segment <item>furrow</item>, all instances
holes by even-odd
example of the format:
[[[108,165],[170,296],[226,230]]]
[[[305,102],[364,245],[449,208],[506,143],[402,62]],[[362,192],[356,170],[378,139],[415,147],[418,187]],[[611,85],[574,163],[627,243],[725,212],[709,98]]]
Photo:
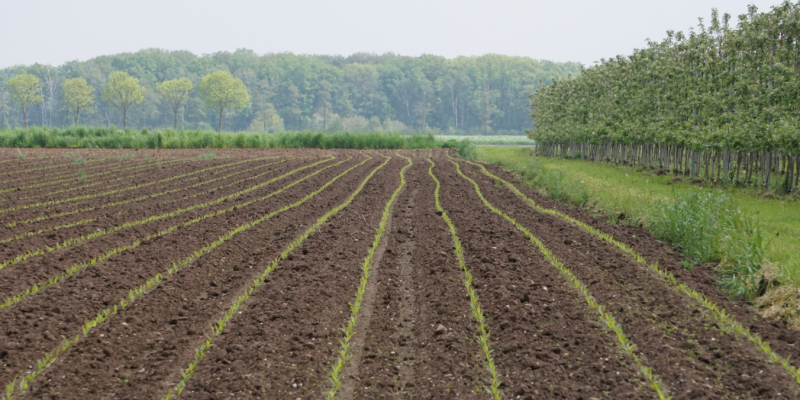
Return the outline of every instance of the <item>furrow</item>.
[[[67,351],[76,344],[86,338],[92,330],[131,305],[190,264],[240,234],[259,224],[284,212],[298,207],[330,186],[338,179],[373,158],[368,156],[366,160],[332,179],[318,189],[299,200],[241,225],[225,233],[217,239],[194,251],[189,255],[174,263],[164,271],[148,278],[141,284],[130,290],[127,296],[121,299],[113,305],[99,311],[94,319],[88,321],[81,326],[81,331],[64,339],[60,345],[45,354],[35,362],[36,366],[27,372],[21,371],[10,383],[6,384],[6,393],[0,400],[10,400],[25,392],[32,383]],[[358,189],[359,192],[376,171],[386,165],[387,161],[373,171]],[[274,194],[281,193],[284,189],[280,189]]]
[[[563,220],[579,228],[589,234],[606,242],[629,256],[639,264],[654,272],[672,290],[690,299],[701,308],[707,310],[723,331],[739,335],[754,346],[757,350],[766,356],[767,362],[779,365],[793,378],[795,384],[800,385],[800,369],[792,365],[788,357],[782,357],[772,350],[769,343],[761,338],[759,334],[752,332],[733,317],[729,315],[725,309],[721,307],[701,293],[685,284],[678,281],[672,273],[660,268],[657,263],[650,263],[631,247],[613,238],[613,236],[559,211],[542,207],[509,182],[491,173],[481,164],[468,161],[467,162],[480,168],[481,172],[485,175],[500,182],[513,193],[522,199],[535,211],[553,216]]]
[[[28,287],[14,295],[8,296],[0,306],[0,309],[9,307],[44,289],[72,276],[89,266],[93,266],[113,256],[138,247],[143,243],[171,233],[180,228],[184,228],[205,220],[233,211],[237,210],[268,199],[316,175],[329,168],[337,166],[350,160],[349,156],[346,160],[324,167],[306,176],[301,178],[282,188],[267,195],[236,205],[223,209],[215,211],[179,224],[173,225],[161,231],[148,235],[145,239],[137,238],[130,245],[117,247],[103,253],[86,262],[73,265],[62,273]],[[324,160],[319,162],[285,174],[257,186],[261,187],[291,175],[299,171],[330,160]],[[221,203],[233,195],[218,199],[217,203]],[[255,190],[251,188],[248,192]],[[243,194],[238,192],[237,196]]]
[[[492,354],[493,350],[491,344],[488,326],[488,322],[481,307],[478,295],[473,285],[473,276],[471,271],[467,266],[464,258],[463,249],[454,224],[445,211],[440,202],[440,198],[439,194],[441,186],[439,181],[432,171],[435,165],[433,160],[429,158],[430,166],[428,172],[430,176],[434,181],[436,185],[434,193],[435,204],[436,208],[447,225],[455,248],[454,250],[460,267],[464,274],[463,283],[470,300],[470,307],[473,318],[478,325],[478,331],[479,335],[478,340],[486,362],[485,367],[491,375],[491,385],[486,390],[496,400],[502,399],[502,394],[499,388],[501,384]]]
[[[364,260],[361,267],[363,274],[361,277],[353,302],[350,303],[350,308],[351,314],[347,326],[341,329],[344,333],[344,337],[341,341],[341,347],[337,361],[330,370],[329,377],[331,387],[325,394],[328,399],[332,399],[336,397],[337,392],[342,384],[342,372],[346,363],[352,356],[352,351],[350,347],[352,341],[367,285],[372,269],[375,252],[382,240],[387,227],[392,207],[397,197],[406,185],[405,171],[413,165],[411,158],[401,156],[398,151],[398,156],[407,160],[408,164],[403,167],[400,172],[400,183],[384,207],[380,222],[371,247],[366,258]]]
[[[458,175],[471,183],[484,205],[496,214],[501,216],[527,237],[539,250],[547,261],[558,270],[561,275],[565,277],[570,285],[579,292],[589,307],[597,312],[599,318],[609,329],[615,333],[619,346],[633,360],[647,380],[660,399],[668,399],[660,379],[655,375],[650,367],[646,366],[638,355],[634,351],[636,347],[625,334],[620,325],[612,313],[606,311],[606,307],[598,302],[590,293],[586,285],[582,282],[535,236],[523,226],[510,217],[506,213],[492,205],[483,195],[477,183],[462,172],[459,163],[451,159],[449,161],[455,165]]]
[[[12,227],[45,221],[55,218],[78,214],[95,210],[100,210],[113,207],[130,204],[191,189],[218,181],[227,179],[234,176],[288,161],[293,160],[292,157],[287,159],[266,164],[245,170],[239,171],[223,176],[203,181],[187,186],[146,195],[139,196],[134,198],[108,203],[98,206],[87,207],[53,214],[48,214],[24,220],[13,221],[5,225],[8,227]],[[231,184],[224,187],[226,187],[237,184],[249,179],[255,179],[271,172],[268,171],[255,176],[238,180]],[[221,189],[222,188],[215,188],[210,191]],[[179,201],[183,199],[178,199],[174,201]],[[193,177],[191,180],[198,179]]]

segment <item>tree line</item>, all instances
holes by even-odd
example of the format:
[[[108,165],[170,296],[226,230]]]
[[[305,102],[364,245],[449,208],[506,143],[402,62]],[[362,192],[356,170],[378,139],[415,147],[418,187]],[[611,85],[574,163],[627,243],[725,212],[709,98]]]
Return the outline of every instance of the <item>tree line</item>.
[[[800,13],[800,5],[785,2],[767,12],[760,12],[753,5],[733,23],[728,13],[720,17],[715,9],[707,26],[701,17],[699,25],[686,33],[670,31],[662,42],[649,41],[646,48],[634,50],[632,55],[603,60],[596,66],[584,69],[573,79],[557,79],[550,85],[536,92],[532,104],[535,126],[528,135],[539,142],[541,153],[629,164],[640,164],[701,178],[747,186],[758,185],[786,192],[796,191],[800,174]]]
[[[528,115],[529,97],[540,85],[579,71],[579,65],[496,55],[450,59],[428,55],[413,57],[359,53],[349,56],[296,55],[289,53],[258,55],[247,49],[197,56],[189,52],[150,49],[137,52],[98,57],[84,62],[72,61],[57,67],[38,64],[0,69],[0,128],[32,125],[62,127],[78,124],[143,128],[207,129],[274,132],[284,130],[421,132],[507,134],[520,133],[533,126]],[[227,96],[221,80],[224,73],[224,82],[238,86],[245,91],[239,103],[221,107],[210,98]],[[212,89],[203,85],[206,78],[219,84]]]

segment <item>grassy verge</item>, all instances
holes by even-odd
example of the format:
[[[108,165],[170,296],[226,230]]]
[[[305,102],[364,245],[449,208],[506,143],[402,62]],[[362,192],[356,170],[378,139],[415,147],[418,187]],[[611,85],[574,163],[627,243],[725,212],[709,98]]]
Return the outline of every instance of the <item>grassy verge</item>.
[[[529,149],[497,148],[480,148],[477,157],[484,161],[503,166],[520,174],[524,183],[535,188],[539,193],[565,203],[585,207],[595,214],[608,216],[610,223],[629,223],[647,227],[658,237],[668,241],[680,249],[692,261],[685,264],[686,269],[700,263],[717,262],[721,287],[732,294],[756,302],[766,314],[784,317],[796,326],[800,326],[800,298],[796,289],[800,286],[800,258],[796,249],[800,248],[800,203],[754,196],[752,192],[726,188],[702,187],[675,181],[672,176],[656,176],[654,172],[586,163],[582,161],[533,157]]]
[[[324,149],[337,148],[360,149],[410,149],[448,147],[455,147],[464,141],[465,137],[436,137],[432,135],[407,135],[396,133],[334,133],[328,134],[317,132],[284,132],[275,134],[252,132],[242,132],[238,133],[202,131],[176,131],[168,129],[151,132],[98,127],[78,127],[65,129],[34,127],[27,129],[0,130],[0,147],[35,148],[320,148]]]

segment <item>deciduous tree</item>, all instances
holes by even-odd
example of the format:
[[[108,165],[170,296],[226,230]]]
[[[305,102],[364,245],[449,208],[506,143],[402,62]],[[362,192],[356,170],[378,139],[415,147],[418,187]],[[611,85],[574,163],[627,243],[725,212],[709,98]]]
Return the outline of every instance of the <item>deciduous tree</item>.
[[[64,82],[62,86],[64,93],[64,99],[65,103],[74,114],[74,126],[77,126],[81,110],[91,107],[94,103],[95,99],[95,90],[92,86],[88,85],[86,80],[83,78],[74,78]]]
[[[123,114],[123,128],[127,128],[127,113],[129,108],[133,105],[141,103],[144,98],[145,89],[140,85],[138,79],[130,76],[126,73],[121,71],[116,71],[111,74],[108,79],[107,85],[102,94],[102,99],[120,109]]]
[[[192,82],[186,77],[182,78],[170,80],[157,84],[157,89],[162,98],[172,109],[174,116],[174,129],[177,129],[177,116],[179,111],[182,110],[182,105],[188,97],[189,92],[193,87]]]
[[[210,107],[217,109],[219,113],[219,126],[218,131],[221,132],[222,124],[226,111],[233,109],[242,108],[249,100],[247,89],[243,82],[239,79],[232,76],[229,72],[223,71],[216,71],[202,78],[200,86],[204,102]]]
[[[28,113],[29,109],[32,104],[42,103],[44,97],[41,92],[39,84],[39,80],[36,76],[29,74],[18,74],[8,80],[8,86],[11,100],[19,105],[23,113],[25,128],[28,129]]]

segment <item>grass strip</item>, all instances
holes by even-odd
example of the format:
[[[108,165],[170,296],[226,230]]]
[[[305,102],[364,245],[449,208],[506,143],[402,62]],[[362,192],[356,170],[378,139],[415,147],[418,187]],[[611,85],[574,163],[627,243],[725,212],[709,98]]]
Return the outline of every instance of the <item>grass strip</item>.
[[[258,169],[292,160],[294,158],[289,158],[244,170],[235,172],[222,177],[219,177],[204,181],[186,187],[169,190],[153,194],[140,196],[135,198],[109,203],[99,206],[68,211],[50,215],[45,215],[21,221],[13,221],[5,225],[11,227],[32,223],[39,222],[53,218],[72,215],[84,212],[127,204],[174,193],[184,190],[188,190],[200,186],[229,178],[233,176],[252,171]],[[260,176],[273,171],[269,171],[255,176]],[[200,178],[199,177],[186,180],[189,181]],[[240,180],[236,183],[243,181],[244,180]]]
[[[383,214],[371,247],[361,266],[362,270],[362,274],[353,303],[349,303],[351,314],[346,327],[340,329],[344,334],[344,338],[340,340],[341,348],[336,362],[332,367],[329,376],[331,387],[325,394],[327,399],[333,399],[341,385],[342,381],[342,372],[346,363],[352,356],[350,349],[350,343],[354,335],[358,317],[363,301],[363,296],[366,290],[367,283],[372,271],[374,255],[383,237],[387,227],[391,209],[396,199],[406,184],[405,175],[405,171],[412,166],[412,159],[401,155],[397,152],[398,156],[407,160],[408,164],[403,167],[400,172],[400,183],[384,206]]]
[[[318,230],[328,219],[349,205],[352,201],[362,190],[371,178],[390,161],[392,157],[388,157],[385,161],[373,170],[368,175],[354,192],[342,203],[326,213],[321,217],[299,237],[295,240],[277,257],[270,264],[244,291],[231,305],[221,319],[211,325],[211,333],[199,348],[195,348],[195,357],[188,367],[181,371],[181,381],[162,398],[170,399],[174,396],[180,396],[185,387],[186,383],[193,375],[197,367],[205,356],[205,351],[212,346],[214,339],[221,335],[226,325],[236,314],[246,300],[256,293],[269,274],[276,269],[279,262],[284,260],[312,234]],[[369,160],[368,159],[344,172],[310,195],[312,196],[318,194],[340,177]]]
[[[349,156],[345,160],[324,167],[299,179],[280,189],[262,197],[237,205],[232,206],[226,209],[215,211],[193,219],[183,223],[175,225],[153,234],[147,236],[144,240],[138,239],[134,240],[132,244],[127,246],[122,246],[109,250],[87,262],[81,263],[74,265],[63,272],[45,281],[39,282],[12,296],[8,296],[0,306],[0,310],[17,304],[32,295],[40,291],[71,277],[84,269],[98,264],[113,256],[129,250],[132,250],[140,246],[143,241],[149,241],[169,234],[182,227],[187,227],[194,224],[250,205],[270,198],[328,169],[349,161],[353,158]]]
[[[472,284],[473,278],[471,271],[466,265],[463,255],[463,249],[454,224],[441,205],[439,195],[441,186],[440,182],[434,174],[433,171],[435,164],[429,157],[430,166],[428,172],[436,184],[434,195],[436,209],[440,212],[449,229],[455,248],[455,252],[460,267],[464,273],[464,278],[463,282],[469,296],[472,315],[478,325],[478,330],[479,334],[478,341],[484,354],[486,361],[486,368],[490,373],[492,377],[492,382],[490,386],[484,389],[491,394],[493,399],[498,400],[502,399],[502,394],[499,388],[501,382],[499,381],[495,363],[491,354],[492,353],[488,323],[481,308],[478,295]]]
[[[656,391],[660,400],[670,399],[665,393],[660,380],[651,369],[643,364],[640,358],[634,351],[636,347],[625,334],[621,326],[616,320],[612,313],[606,311],[606,307],[598,303],[596,299],[591,295],[585,284],[581,281],[535,236],[523,226],[505,213],[490,203],[483,195],[477,183],[462,172],[459,163],[451,159],[450,161],[455,165],[458,174],[473,185],[476,192],[485,206],[508,221],[526,236],[539,250],[547,261],[561,273],[568,280],[569,284],[581,294],[589,307],[598,313],[599,319],[616,334],[619,345],[627,355],[631,357],[647,380],[651,388]]]
[[[657,263],[648,264],[647,260],[631,247],[614,239],[613,236],[561,212],[543,207],[525,195],[511,183],[489,172],[483,165],[469,161],[466,162],[479,167],[485,175],[499,181],[516,195],[526,201],[529,206],[539,212],[560,218],[578,227],[588,233],[612,245],[631,257],[637,262],[654,272],[664,280],[672,290],[687,296],[694,300],[699,306],[709,311],[720,328],[723,332],[739,334],[765,354],[770,363],[780,364],[784,370],[792,376],[796,384],[800,385],[800,369],[791,365],[788,357],[784,358],[772,351],[768,342],[763,340],[757,333],[752,333],[733,317],[728,314],[725,309],[710,300],[703,294],[677,281],[673,274],[658,267]]]
[[[73,337],[65,338],[59,346],[47,353],[35,363],[35,367],[25,374],[21,370],[22,378],[19,374],[9,383],[5,385],[6,393],[0,400],[12,400],[16,394],[22,394],[37,377],[56,362],[61,355],[83,338],[87,337],[92,330],[112,316],[123,310],[157,286],[192,262],[228,241],[237,235],[285,211],[298,207],[324,190],[341,177],[372,159],[372,157],[368,156],[368,158],[327,182],[319,189],[307,195],[302,199],[233,229],[222,235],[216,240],[193,252],[188,256],[175,263],[165,271],[149,278],[142,284],[129,291],[128,295],[120,299],[118,303],[99,312],[95,318],[83,324],[80,332]],[[369,179],[381,168],[387,164],[388,160],[373,170],[357,190],[361,190]],[[277,194],[286,189],[282,189],[272,194]]]
[[[34,257],[61,250],[126,229],[167,218],[178,216],[187,212],[205,208],[230,200],[263,187],[290,175],[326,162],[332,161],[335,157],[331,155],[327,158],[322,160],[293,170],[279,176],[229,195],[210,201],[193,205],[168,212],[140,219],[139,220],[126,222],[109,229],[100,229],[90,234],[68,239],[61,243],[56,243],[55,247],[47,247],[27,251],[0,262],[0,271],[9,266],[14,265]]]

